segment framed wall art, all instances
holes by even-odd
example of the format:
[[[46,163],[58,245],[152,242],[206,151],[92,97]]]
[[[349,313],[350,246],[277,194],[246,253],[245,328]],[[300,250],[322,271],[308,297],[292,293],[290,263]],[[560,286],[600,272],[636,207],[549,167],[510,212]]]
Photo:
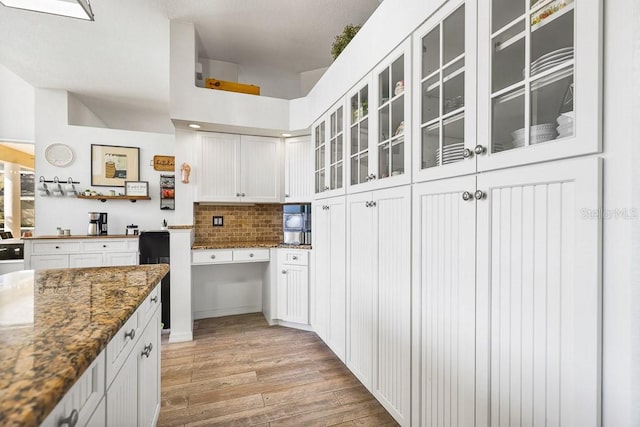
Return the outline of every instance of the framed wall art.
[[[147,181],[125,181],[125,196],[140,196],[147,197],[149,196],[148,183]]]
[[[134,147],[114,146],[91,144],[91,186],[125,187],[125,181],[139,181],[139,147]]]

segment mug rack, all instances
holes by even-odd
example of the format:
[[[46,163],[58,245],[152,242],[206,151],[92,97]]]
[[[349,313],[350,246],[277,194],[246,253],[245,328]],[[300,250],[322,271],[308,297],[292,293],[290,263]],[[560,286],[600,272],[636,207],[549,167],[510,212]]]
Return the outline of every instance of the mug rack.
[[[44,176],[40,176],[38,182],[38,188],[39,195],[44,197],[51,196],[66,196],[73,197],[78,195],[75,185],[81,183],[73,180],[70,176],[66,181],[62,181],[55,175],[52,180],[47,180]]]

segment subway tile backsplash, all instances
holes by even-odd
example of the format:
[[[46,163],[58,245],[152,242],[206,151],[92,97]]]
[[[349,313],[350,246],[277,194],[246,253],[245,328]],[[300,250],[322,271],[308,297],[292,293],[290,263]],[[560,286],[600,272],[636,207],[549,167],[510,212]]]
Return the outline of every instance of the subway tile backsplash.
[[[274,204],[260,204],[244,206],[204,205],[194,203],[195,229],[195,241],[199,244],[213,244],[233,242],[265,242],[274,243],[281,242],[283,234],[282,223],[282,205]],[[225,224],[221,227],[213,227],[212,222],[212,216],[222,216]]]

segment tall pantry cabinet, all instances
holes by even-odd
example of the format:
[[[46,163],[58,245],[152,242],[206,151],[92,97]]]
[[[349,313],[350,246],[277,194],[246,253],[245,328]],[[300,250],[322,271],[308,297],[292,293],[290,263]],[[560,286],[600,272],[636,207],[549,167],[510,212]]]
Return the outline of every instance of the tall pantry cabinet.
[[[357,194],[347,196],[347,366],[397,420],[406,424],[410,418],[411,290],[410,285],[411,263],[411,189],[409,185],[395,188]]]

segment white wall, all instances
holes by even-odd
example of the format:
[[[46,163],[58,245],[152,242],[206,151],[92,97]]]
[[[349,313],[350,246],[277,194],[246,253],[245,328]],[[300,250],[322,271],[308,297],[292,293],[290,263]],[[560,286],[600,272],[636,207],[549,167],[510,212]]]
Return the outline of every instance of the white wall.
[[[109,127],[106,123],[91,110],[75,96],[68,92],[68,124],[72,125],[83,126],[107,128]]]
[[[239,82],[239,67],[237,64],[221,61],[212,60],[205,58],[199,58],[198,61],[202,64],[203,70],[203,78],[206,82],[206,78],[214,78],[220,80],[235,82]]]
[[[268,67],[257,67],[241,65],[238,78],[240,83],[250,84],[260,86],[260,92],[261,96],[279,98],[287,100],[300,97],[300,74]]]
[[[300,96],[306,96],[328,69],[328,67],[321,68],[300,73]]]
[[[36,220],[35,235],[54,234],[58,226],[71,229],[72,234],[82,235],[86,234],[87,222],[87,212],[92,211],[109,212],[109,234],[124,234],[126,224],[136,223],[141,229],[159,229],[162,219],[166,218],[169,224],[174,224],[174,211],[161,211],[159,207],[159,177],[161,172],[154,171],[150,163],[154,155],[174,155],[174,135],[117,130],[67,125],[68,103],[67,92],[47,89],[35,89],[35,153],[36,177],[43,176],[47,179],[57,176],[63,181],[70,177],[80,182],[80,189],[91,187],[90,167],[90,145],[95,144],[140,147],[140,180],[148,181],[151,200],[132,203],[128,201],[115,200],[104,203],[94,200],[85,200],[73,198],[44,197],[36,195],[35,204]],[[44,157],[44,149],[53,142],[60,142],[71,146],[75,156],[73,163],[65,168],[55,167],[49,164]],[[105,187],[92,187],[104,193],[111,188]],[[112,189],[122,191],[121,187]]]
[[[0,63],[0,140],[6,141],[25,142],[34,142],[34,88]]]

